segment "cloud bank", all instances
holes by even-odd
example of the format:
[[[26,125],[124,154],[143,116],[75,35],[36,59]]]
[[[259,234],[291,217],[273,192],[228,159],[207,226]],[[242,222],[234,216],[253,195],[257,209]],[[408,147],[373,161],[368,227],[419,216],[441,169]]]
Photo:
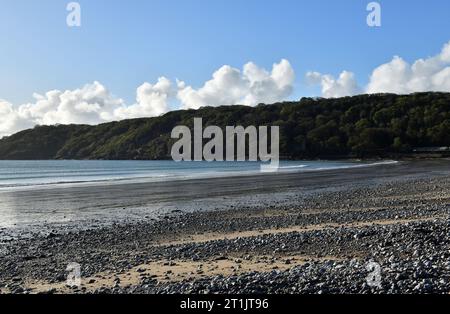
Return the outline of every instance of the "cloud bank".
[[[288,61],[283,59],[278,63],[274,64],[271,73],[251,62],[245,64],[242,70],[226,65],[214,72],[211,79],[200,88],[196,89],[181,81],[171,82],[168,78],[160,77],[157,82],[153,84],[146,82],[136,89],[136,102],[128,106],[123,100],[112,95],[103,84],[96,81],[78,89],[65,91],[53,90],[42,95],[34,94],[34,102],[16,106],[0,98],[0,138],[36,125],[71,124],[97,124],[121,119],[158,116],[169,111],[171,102],[177,103],[178,109],[195,109],[204,106],[213,106],[241,104],[251,106],[261,103],[270,103],[284,100],[292,93],[295,76],[294,71]]]
[[[328,98],[334,98],[357,94],[362,91],[358,85],[352,72],[343,71],[336,80],[331,74],[323,75],[318,72],[308,72],[306,76],[308,83],[313,85],[318,83],[321,87],[322,96]]]
[[[78,89],[65,91],[53,90],[43,94],[33,94],[34,102],[15,106],[7,101],[0,99],[0,138],[37,125],[68,124],[97,124],[121,119],[158,116],[167,112],[172,108],[179,109],[195,109],[205,106],[216,106],[240,104],[250,106],[254,106],[260,103],[272,103],[284,100],[292,94],[296,75],[288,60],[282,59],[279,63],[275,63],[270,71],[260,67],[252,62],[247,63],[240,69],[225,65],[213,73],[211,78],[197,89],[180,80],[172,81],[165,77],[160,77],[155,84],[145,82],[136,89],[136,102],[128,105],[122,100],[111,94],[106,87],[99,82],[95,81]],[[361,87],[352,71],[343,71],[338,77],[317,72],[306,72],[306,79],[309,84],[321,86],[321,95],[328,98],[348,96],[364,93],[390,93],[405,94],[414,92],[433,91],[450,92],[450,42],[448,42],[437,56],[417,60],[410,64],[397,55],[389,62],[376,67],[370,75],[368,85]]]
[[[186,86],[184,82],[179,81],[178,84],[179,91],[177,96],[185,109],[196,109],[203,106],[214,106],[238,104],[253,106],[263,102],[268,103],[276,102],[284,99],[292,93],[295,76],[294,72],[290,64],[287,60],[283,59],[280,63],[274,64],[271,73],[251,62],[244,65],[243,71],[229,66],[223,66],[213,74],[212,79],[206,82],[203,87],[196,90],[190,86]]]
[[[316,72],[308,72],[305,77],[310,84],[317,84],[321,86],[323,97],[338,97],[354,95],[360,93],[389,93],[406,94],[416,92],[435,91],[450,92],[450,43],[449,41],[438,55],[424,59],[417,60],[411,65],[400,57],[396,56],[389,62],[381,65],[374,69],[370,76],[369,83],[364,88],[360,88],[352,72],[343,71],[337,79],[329,74],[323,74]]]

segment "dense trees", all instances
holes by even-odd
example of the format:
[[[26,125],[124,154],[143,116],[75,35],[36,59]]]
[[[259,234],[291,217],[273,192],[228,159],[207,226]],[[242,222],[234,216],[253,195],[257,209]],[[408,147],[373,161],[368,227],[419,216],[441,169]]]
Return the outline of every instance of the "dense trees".
[[[128,120],[103,124],[97,126],[75,125],[43,126],[20,132],[14,135],[0,140],[0,159],[161,159],[170,158],[170,148],[174,141],[170,137],[171,129],[177,125],[185,125],[192,127],[194,117],[202,117],[204,126],[213,125],[224,127],[228,125],[279,125],[281,134],[280,153],[284,158],[342,157],[347,156],[372,157],[395,153],[409,153],[415,147],[438,146],[450,146],[450,93],[429,93],[405,95],[384,94],[372,95],[364,95],[334,99],[304,98],[298,102],[287,102],[270,105],[260,105],[256,107],[230,106],[216,108],[208,107],[197,110],[175,111],[160,117]]]

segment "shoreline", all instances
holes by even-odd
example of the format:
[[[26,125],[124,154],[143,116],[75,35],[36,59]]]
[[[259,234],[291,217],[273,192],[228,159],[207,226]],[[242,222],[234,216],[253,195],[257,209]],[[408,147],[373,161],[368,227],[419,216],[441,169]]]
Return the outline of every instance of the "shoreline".
[[[385,161],[381,164],[377,163],[363,166],[357,165],[353,167],[307,171],[286,171],[274,173],[266,173],[248,174],[236,176],[220,176],[212,178],[194,178],[169,181],[147,182],[117,182],[113,184],[77,184],[68,186],[60,185],[52,185],[21,189],[5,190],[0,190],[0,196],[3,202],[0,212],[2,216],[12,215],[16,221],[8,226],[0,226],[4,228],[24,224],[21,218],[26,218],[21,213],[40,216],[33,221],[25,221],[25,225],[32,225],[75,222],[79,220],[89,224],[89,215],[99,217],[93,220],[94,224],[100,223],[102,219],[112,222],[118,222],[127,216],[146,216],[150,214],[153,218],[170,213],[170,211],[160,210],[164,207],[169,207],[176,211],[191,212],[195,203],[191,206],[180,206],[187,202],[194,202],[198,199],[215,199],[219,197],[236,197],[254,194],[265,194],[269,192],[273,195],[281,191],[300,188],[303,192],[312,190],[324,184],[336,185],[336,180],[355,181],[369,177],[374,178],[385,177],[385,173],[393,169],[395,174],[405,176],[404,168],[401,164],[406,162]],[[209,209],[222,204],[224,202],[213,200],[212,204],[207,204]],[[427,161],[426,164],[438,164],[446,163],[446,159],[437,161]],[[412,172],[406,167],[410,174],[415,175],[427,169],[418,169]],[[372,167],[379,168],[379,172],[372,171]],[[123,210],[130,212],[122,216]]]
[[[0,185],[0,193],[5,192],[23,191],[41,189],[49,190],[58,188],[87,187],[94,187],[104,185],[117,185],[140,184],[146,184],[162,182],[186,181],[205,180],[211,180],[223,178],[234,179],[249,176],[247,177],[265,175],[299,174],[304,173],[326,171],[336,170],[336,171],[355,168],[361,168],[395,164],[402,162],[395,160],[369,160],[348,159],[338,161],[353,162],[364,162],[367,164],[357,164],[353,165],[349,164],[345,166],[338,166],[331,168],[314,168],[310,169],[307,165],[301,165],[304,167],[294,166],[280,166],[278,171],[270,172],[272,171],[264,172],[257,170],[236,171],[217,173],[203,173],[190,177],[164,176],[155,178],[151,176],[146,177],[142,176],[124,178],[91,180],[83,181],[66,181],[47,183],[41,183],[25,185],[9,185],[11,186]],[[336,161],[334,160],[305,160],[305,162],[318,161]],[[289,168],[300,168],[303,170],[295,170]],[[72,160],[76,162],[80,160]]]
[[[80,230],[55,229],[48,233],[37,232],[33,239],[21,238],[4,242],[0,251],[0,291],[6,293],[256,293],[402,293],[423,292],[450,293],[450,257],[449,253],[450,243],[450,162],[446,160],[435,160],[338,171],[329,171],[307,175],[283,174],[272,180],[252,178],[222,179],[213,183],[200,180],[200,186],[184,193],[179,202],[187,204],[192,210],[172,209],[158,219],[127,221]],[[371,260],[380,264],[384,274],[382,289],[375,288],[366,284],[367,271],[364,266]],[[81,265],[83,281],[81,287],[66,287],[66,265],[75,261]],[[100,192],[110,194],[110,189],[89,191],[95,195]],[[141,191],[146,187],[136,185],[130,190]],[[87,191],[80,189],[77,196]],[[34,197],[43,196],[37,192]]]

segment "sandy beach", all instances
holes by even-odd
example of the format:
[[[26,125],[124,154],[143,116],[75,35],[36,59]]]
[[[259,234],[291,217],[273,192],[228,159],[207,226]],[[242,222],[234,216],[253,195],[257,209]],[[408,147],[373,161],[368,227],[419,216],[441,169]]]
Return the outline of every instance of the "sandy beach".
[[[31,223],[19,216],[13,226],[1,228],[0,273],[0,291],[4,293],[323,293],[450,293],[450,160],[424,160],[349,169],[163,182],[48,188],[1,192],[2,199],[14,204],[15,210],[37,214],[29,206],[39,209],[42,223]],[[67,285],[67,265],[78,262],[81,269],[81,286]]]

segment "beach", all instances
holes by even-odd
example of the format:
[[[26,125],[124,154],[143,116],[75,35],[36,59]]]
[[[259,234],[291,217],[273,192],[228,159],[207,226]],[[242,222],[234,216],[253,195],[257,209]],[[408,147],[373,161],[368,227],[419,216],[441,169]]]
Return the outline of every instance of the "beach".
[[[0,230],[0,292],[5,293],[287,293],[450,293],[450,159],[416,161],[405,161],[344,169],[191,179],[166,182],[142,182],[14,190],[1,193],[1,197],[23,212],[31,204],[40,211],[30,210],[30,214],[40,213],[39,223],[32,223],[21,217],[11,226],[3,226]],[[81,268],[81,285],[67,285],[68,266],[75,263]]]

